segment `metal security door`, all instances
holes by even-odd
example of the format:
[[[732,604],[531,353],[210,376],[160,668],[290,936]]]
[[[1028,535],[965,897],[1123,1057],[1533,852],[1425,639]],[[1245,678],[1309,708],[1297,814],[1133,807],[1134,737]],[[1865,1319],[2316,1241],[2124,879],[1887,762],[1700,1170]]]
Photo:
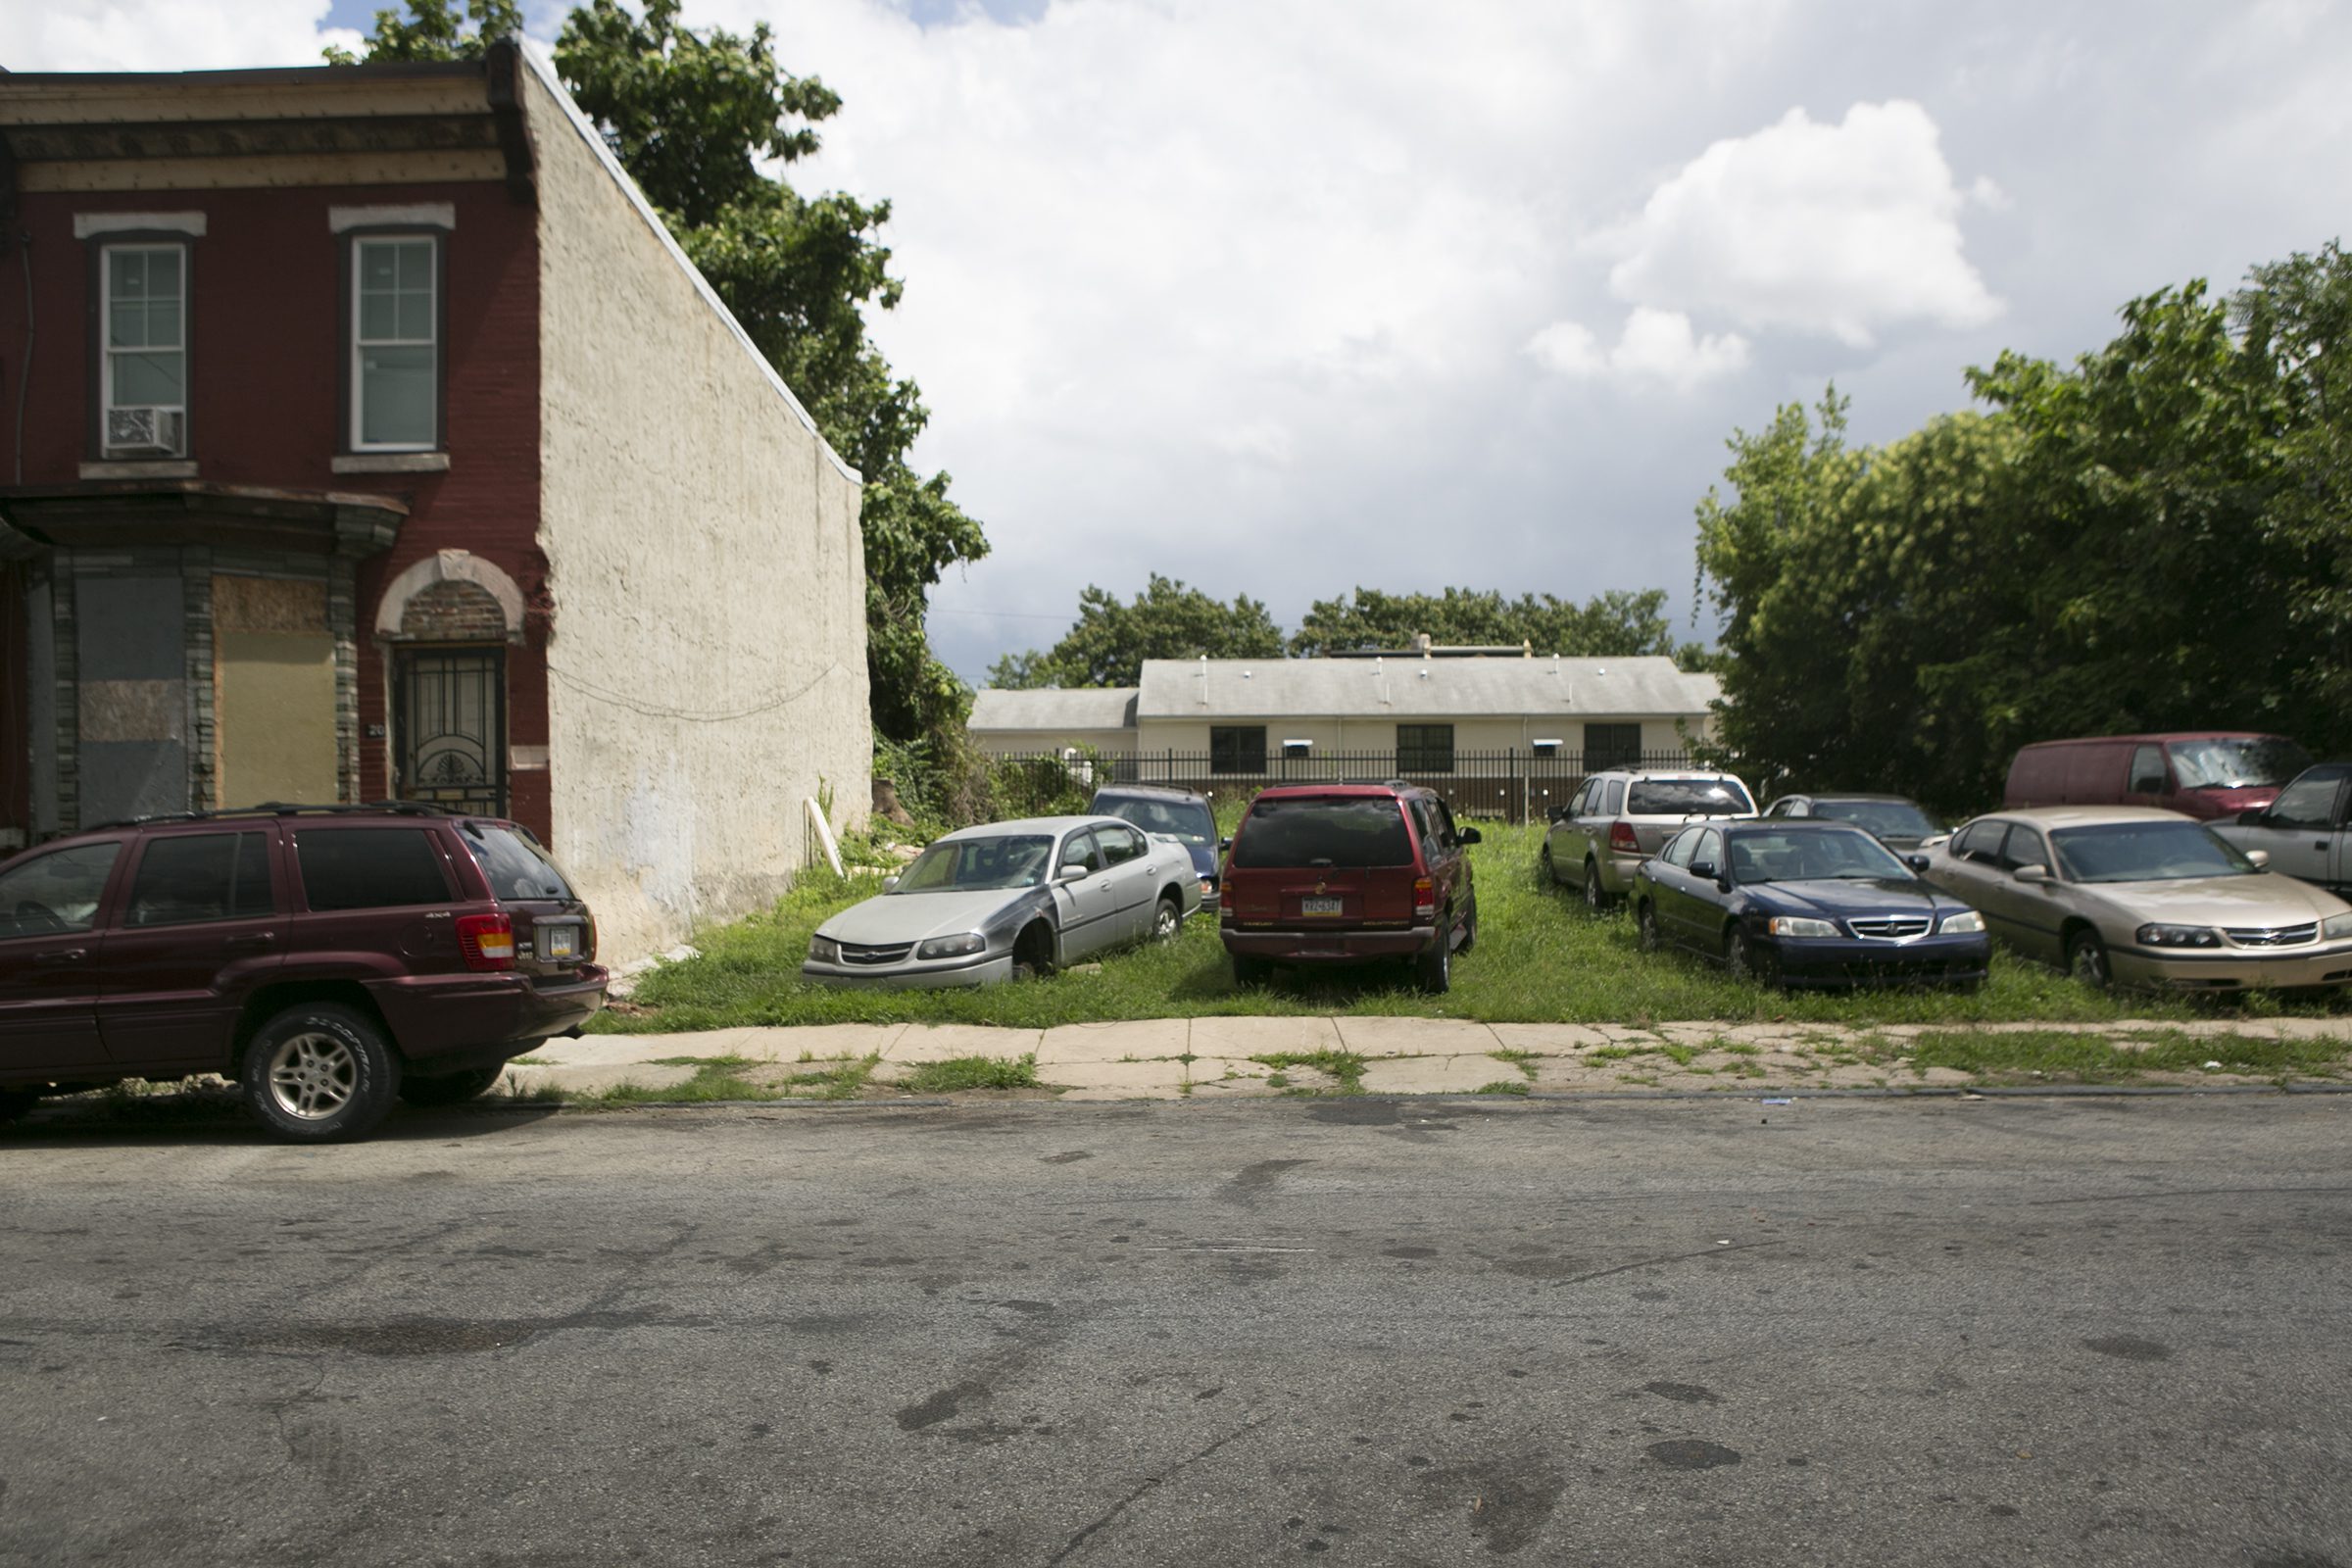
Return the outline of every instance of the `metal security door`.
[[[398,658],[396,675],[396,794],[402,799],[437,804],[451,809],[499,816],[508,814],[504,657],[502,649],[404,650]]]

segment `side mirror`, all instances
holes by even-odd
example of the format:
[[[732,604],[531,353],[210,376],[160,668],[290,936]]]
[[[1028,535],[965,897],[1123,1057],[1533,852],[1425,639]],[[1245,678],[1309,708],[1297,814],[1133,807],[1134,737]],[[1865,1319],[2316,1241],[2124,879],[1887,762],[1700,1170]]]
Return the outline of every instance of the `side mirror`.
[[[1556,824],[1566,819],[1568,814],[1566,807],[1553,807],[1547,809],[1547,820],[1551,823]]]
[[[1904,863],[1915,873],[1924,873],[1929,869],[1931,862],[1930,858],[1923,854],[1911,854],[1904,857]]]
[[[2271,858],[2266,851],[2259,850],[2245,851],[2246,858],[2253,866],[2259,871],[2267,870]]]
[[[1688,869],[1692,876],[1702,880],[1713,881],[1718,879],[1718,868],[1712,861],[1692,861]]]
[[[1220,838],[1217,842],[1218,853],[1222,854],[1230,852],[1234,841],[1230,836]]]
[[[2241,826],[2265,826],[2269,813],[2269,808],[2254,808],[2243,810],[2237,814],[2236,820]]]
[[[1461,829],[1458,835],[1458,842],[1465,846],[1473,845],[1483,842],[1483,837],[1480,831],[1474,827]]]
[[[893,891],[899,884],[901,878],[894,874],[884,878],[882,885],[884,892]]]
[[[2047,883],[2050,879],[2049,871],[2046,866],[2036,863],[2018,866],[2012,873],[2015,880],[2030,884]]]
[[[1065,862],[1059,867],[1058,880],[1068,882],[1083,880],[1091,874],[1088,868],[1080,862]]]

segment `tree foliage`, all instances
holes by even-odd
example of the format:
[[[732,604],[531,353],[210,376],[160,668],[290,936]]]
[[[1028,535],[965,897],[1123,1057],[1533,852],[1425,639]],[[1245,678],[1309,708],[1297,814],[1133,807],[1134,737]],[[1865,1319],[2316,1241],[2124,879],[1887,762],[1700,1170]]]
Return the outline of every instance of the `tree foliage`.
[[[1077,623],[1051,651],[1004,655],[991,670],[990,684],[1002,688],[1132,686],[1138,682],[1146,659],[1280,658],[1283,652],[1283,636],[1262,603],[1239,594],[1229,606],[1177,580],[1154,573],[1131,604],[1092,585],[1081,593]]]
[[[641,16],[614,0],[592,0],[569,13],[555,53],[558,72],[691,258],[844,459],[861,471],[871,703],[876,728],[894,739],[952,735],[960,725],[969,693],[930,653],[925,624],[928,591],[954,564],[980,559],[988,549],[980,524],[950,499],[950,475],[914,471],[906,457],[930,417],[914,381],[897,375],[867,336],[865,311],[895,308],[903,291],[877,235],[891,214],[888,202],[863,203],[839,192],[808,197],[762,170],[763,163],[788,165],[819,147],[818,123],[837,113],[841,100],[817,78],[783,72],[764,22],[746,34],[681,26],[679,0],[647,0]],[[473,29],[462,25],[454,0],[409,0],[411,20],[380,11],[366,58],[407,60],[475,58],[484,41],[521,26],[514,0],[466,0]]]
[[[396,9],[384,9],[374,13],[374,27],[364,56],[332,46],[324,52],[328,63],[346,65],[369,62],[444,62],[480,59],[490,42],[523,29],[523,18],[516,0],[409,0],[410,16],[404,19]]]
[[[1391,593],[1359,586],[1349,595],[1313,603],[1289,644],[1292,655],[1306,657],[1372,649],[1403,649],[1422,633],[1438,644],[1495,646],[1528,644],[1538,653],[1584,657],[1623,657],[1675,654],[1662,590],[1607,591],[1580,605],[1549,594],[1524,594],[1512,601],[1497,591],[1448,587],[1438,593]]]
[[[2009,758],[2030,739],[2212,725],[2284,731],[2321,750],[2352,743],[2346,670],[2352,633],[2352,547],[2346,540],[2344,398],[2352,270],[2333,247],[2254,271],[2247,289],[2224,305],[2196,281],[2129,303],[2117,337],[2067,367],[2007,353],[1969,379],[1986,411],[1943,417],[1883,448],[1851,450],[1834,390],[1814,414],[1787,406],[1767,429],[1731,438],[1730,497],[1712,491],[1698,509],[1701,580],[1725,618],[1723,741],[1761,777],[1799,786],[1894,789],[1955,810],[1996,800]]]

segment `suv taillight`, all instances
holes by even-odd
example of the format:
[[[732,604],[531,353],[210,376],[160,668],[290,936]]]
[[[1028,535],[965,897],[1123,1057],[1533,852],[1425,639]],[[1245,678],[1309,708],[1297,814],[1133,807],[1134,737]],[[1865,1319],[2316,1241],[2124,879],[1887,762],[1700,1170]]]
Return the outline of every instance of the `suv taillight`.
[[[1618,820],[1612,824],[1609,836],[1609,847],[1614,851],[1639,855],[1641,848],[1637,834],[1630,821]]]
[[[459,942],[466,968],[479,971],[502,971],[514,967],[515,944],[512,918],[503,913],[460,915],[456,927]]]
[[[1414,903],[1414,913],[1417,918],[1434,916],[1436,908],[1434,881],[1427,877],[1415,879],[1413,891]]]

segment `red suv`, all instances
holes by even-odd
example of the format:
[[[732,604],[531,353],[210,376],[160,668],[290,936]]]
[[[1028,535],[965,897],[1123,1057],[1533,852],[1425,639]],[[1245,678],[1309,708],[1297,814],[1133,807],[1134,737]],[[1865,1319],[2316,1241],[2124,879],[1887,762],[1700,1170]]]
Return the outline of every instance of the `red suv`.
[[[272,807],[121,823],[58,839],[0,862],[0,1120],[39,1099],[132,1078],[172,1079],[210,1071],[236,1079],[261,1121],[285,1138],[318,1142],[365,1136],[398,1099],[427,1105],[475,1096],[497,1081],[505,1063],[551,1035],[571,1034],[601,1006],[609,975],[594,959],[594,918],[527,829],[513,822],[390,803],[371,807]]]
[[[1477,906],[1466,847],[1481,840],[1476,828],[1457,830],[1444,800],[1428,789],[1394,780],[1380,785],[1318,784],[1271,787],[1258,794],[1230,841],[1221,891],[1220,934],[1240,985],[1261,982],[1272,963],[1327,963],[1408,958],[1424,991],[1447,991],[1453,953],[1470,951],[1477,933]]]

